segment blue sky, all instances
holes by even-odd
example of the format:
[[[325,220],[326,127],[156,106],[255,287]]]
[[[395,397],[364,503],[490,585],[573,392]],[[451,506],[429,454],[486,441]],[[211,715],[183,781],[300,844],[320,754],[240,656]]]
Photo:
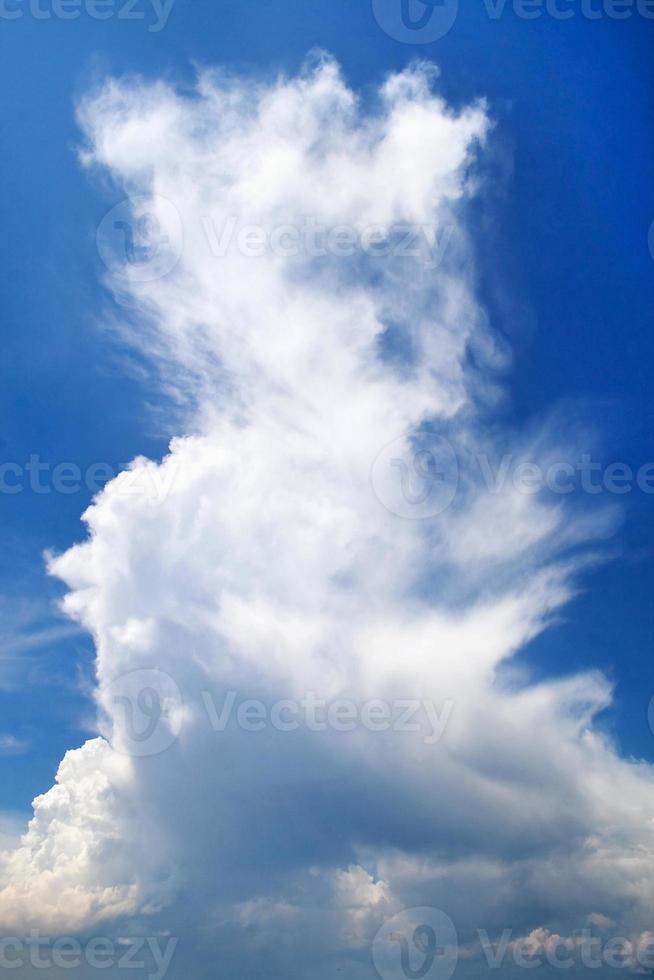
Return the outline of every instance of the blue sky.
[[[484,164],[485,192],[465,207],[477,295],[491,323],[514,353],[511,368],[501,377],[508,396],[493,418],[503,432],[530,431],[546,416],[555,416],[558,431],[580,432],[578,447],[604,466],[624,461],[636,470],[652,461],[654,261],[647,239],[654,216],[654,131],[654,22],[634,12],[626,19],[584,17],[578,4],[570,20],[520,18],[510,4],[495,20],[482,2],[463,0],[453,28],[433,43],[411,45],[390,37],[376,20],[369,0],[177,0],[163,30],[147,31],[153,12],[144,0],[145,20],[37,19],[25,7],[22,18],[0,20],[3,154],[0,163],[2,223],[0,287],[4,332],[1,384],[0,461],[22,467],[37,456],[49,469],[69,462],[85,473],[98,462],[117,472],[137,454],[160,460],[180,426],[179,415],[160,388],[154,368],[103,329],[116,310],[94,239],[103,216],[124,196],[99,168],[84,172],[77,155],[83,138],[74,113],[81,98],[109,75],[164,79],[187,90],[198,67],[220,65],[238,75],[260,79],[297,72],[311,49],[327,49],[341,65],[347,84],[368,98],[386,74],[402,70],[416,57],[430,59],[441,69],[435,88],[455,110],[485,98],[493,126]],[[27,817],[32,799],[51,785],[62,755],[95,734],[92,640],[54,610],[64,586],[45,574],[44,552],[62,552],[86,535],[79,517],[93,496],[88,486],[67,493],[35,491],[26,476],[21,493],[0,493],[1,558],[0,563],[0,812]],[[621,525],[600,548],[612,559],[583,572],[579,595],[558,613],[557,623],[527,644],[516,660],[539,678],[598,668],[616,684],[614,704],[598,720],[627,756],[654,761],[654,736],[648,724],[648,704],[654,692],[650,663],[654,628],[652,600],[654,497],[636,489],[623,497],[575,493],[575,505],[591,514],[603,503],[622,507]]]

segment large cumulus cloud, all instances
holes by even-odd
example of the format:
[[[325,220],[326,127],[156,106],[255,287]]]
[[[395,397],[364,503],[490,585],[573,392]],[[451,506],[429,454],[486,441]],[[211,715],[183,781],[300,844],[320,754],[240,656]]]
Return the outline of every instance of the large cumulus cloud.
[[[436,906],[449,912],[466,944],[476,928],[573,931],[592,914],[605,914],[632,931],[645,929],[651,899],[653,782],[650,767],[621,760],[593,720],[611,702],[610,684],[598,673],[539,683],[508,669],[512,658],[575,592],[575,578],[591,559],[582,546],[610,530],[610,514],[580,515],[557,500],[514,490],[490,494],[468,464],[474,449],[492,454],[498,435],[493,421],[509,356],[476,301],[465,202],[478,188],[489,119],[482,103],[456,112],[433,93],[434,71],[421,65],[389,78],[365,104],[349,90],[332,60],[320,57],[298,77],[265,84],[205,71],[192,92],[135,78],[105,83],[80,108],[85,165],[109,176],[119,190],[157,220],[164,268],[145,274],[137,262],[109,273],[130,341],[158,366],[162,387],[182,407],[184,431],[161,464],[141,459],[99,495],[85,515],[89,537],[50,563],[69,588],[64,608],[92,634],[96,643],[99,737],[65,756],[55,786],[35,802],[35,816],[21,844],[2,858],[0,913],[4,926],[80,930],[152,918],[161,929],[194,938],[178,951],[179,975],[211,975],[214,950],[243,975],[264,957],[267,976],[300,975],[330,976],[336,960],[349,977],[369,976],[368,944],[385,917],[406,906]],[[219,712],[230,692],[271,705],[284,700],[428,700],[446,723],[438,741],[416,732],[265,727],[257,733],[232,724],[217,732],[208,704]],[[458,457],[457,487],[449,506],[410,512],[420,495],[389,503],[387,483],[415,453],[442,452],[445,438]],[[129,751],[141,677],[162,679],[161,752]],[[350,255],[307,248],[306,227],[343,228],[358,245]],[[409,225],[418,232],[419,250],[361,246],[377,227],[395,244]],[[514,452],[545,459],[556,450],[546,434],[514,441]],[[265,247],[254,255],[223,232],[246,226]],[[280,228],[302,229],[300,248],[285,248]]]

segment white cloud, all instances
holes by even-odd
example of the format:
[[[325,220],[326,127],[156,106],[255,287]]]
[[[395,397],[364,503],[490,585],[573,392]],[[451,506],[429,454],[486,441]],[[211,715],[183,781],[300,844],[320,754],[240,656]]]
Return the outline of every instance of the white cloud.
[[[34,801],[34,817],[18,848],[5,854],[4,868],[7,884],[0,893],[0,918],[5,929],[20,929],[29,919],[47,928],[67,930],[84,928],[87,923],[133,910],[139,889],[136,881],[129,881],[129,856],[123,842],[129,821],[130,800],[120,802],[120,793],[128,778],[129,763],[116,755],[103,739],[93,739],[79,749],[67,753],[58,771],[56,785]]]
[[[487,440],[482,417],[496,393],[497,346],[474,296],[471,255],[460,205],[476,188],[475,163],[490,129],[483,104],[456,113],[430,91],[434,73],[421,65],[387,80],[374,107],[363,107],[328,58],[299,77],[265,85],[205,72],[193,94],[137,79],[109,83],[85,102],[79,115],[88,139],[84,161],[112,177],[121,194],[148,198],[177,261],[165,277],[149,278],[133,263],[108,280],[129,313],[126,335],[160,365],[164,385],[186,402],[187,430],[160,465],[137,459],[132,470],[167,490],[155,499],[109,483],[85,515],[90,535],[50,564],[69,589],[65,607],[96,639],[100,728],[112,744],[96,739],[64,758],[56,786],[35,802],[35,817],[19,848],[3,857],[0,917],[5,925],[42,923],[69,930],[128,915],[158,914],[174,934],[192,919],[243,961],[253,935],[284,973],[278,936],[302,938],[315,961],[364,947],[384,916],[403,906],[435,905],[447,910],[460,927],[538,925],[553,916],[573,922],[592,913],[643,921],[651,895],[653,785],[651,768],[623,761],[594,726],[594,716],[611,702],[610,686],[599,673],[513,688],[501,668],[574,593],[573,576],[586,559],[563,558],[566,547],[607,533],[607,515],[577,517],[573,508],[512,492],[493,497],[465,472],[452,506],[433,520],[407,520],[387,512],[371,488],[370,468],[386,444],[400,435],[400,458],[423,423],[445,436],[460,453]],[[321,698],[452,698],[455,709],[437,746],[405,733],[211,730],[200,695],[208,689],[220,702],[229,690],[270,702],[316,692]],[[437,269],[403,256],[246,255],[235,247],[216,257],[207,236],[207,222],[220,231],[231,217],[262,230],[314,222],[358,230],[409,222],[453,229]],[[128,758],[130,714],[115,692],[122,675],[136,670],[166,672],[182,692],[183,706],[172,697],[159,722],[172,734],[165,752]],[[146,724],[153,702],[130,705]],[[170,221],[170,203],[181,221],[183,244]],[[398,351],[388,353],[390,334],[399,337]]]
[[[21,754],[26,751],[27,751],[29,743],[25,740],[17,737],[11,734],[0,734],[0,755]]]

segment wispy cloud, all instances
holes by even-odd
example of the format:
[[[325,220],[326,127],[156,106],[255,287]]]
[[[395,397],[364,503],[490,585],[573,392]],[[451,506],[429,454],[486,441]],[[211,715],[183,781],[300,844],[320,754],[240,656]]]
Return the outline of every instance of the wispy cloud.
[[[161,464],[138,458],[130,470],[169,488],[157,505],[110,482],[87,512],[88,539],[51,561],[51,571],[67,584],[66,612],[95,637],[100,735],[64,758],[54,787],[38,799],[25,843],[3,857],[0,920],[14,928],[31,921],[68,929],[153,913],[168,929],[188,920],[235,976],[265,956],[268,977],[306,976],[307,950],[317,977],[332,976],[335,956],[354,970],[383,919],[408,906],[446,906],[462,935],[483,923],[523,930],[598,913],[644,928],[651,903],[654,836],[642,817],[654,804],[653,771],[621,759],[594,722],[611,701],[611,685],[599,671],[540,683],[508,683],[501,667],[546,626],[574,593],[590,551],[615,527],[613,513],[508,485],[492,493],[468,463],[477,453],[523,451],[522,439],[500,429],[501,380],[508,358],[479,304],[463,203],[480,188],[484,144],[492,136],[487,107],[480,103],[456,112],[434,93],[436,72],[425,64],[388,77],[374,101],[362,104],[329,58],[319,58],[298,77],[265,84],[205,71],[192,94],[142,79],[110,80],[81,105],[86,164],[112,177],[118,190],[98,239],[108,285],[120,299],[126,337],[160,368],[163,385],[187,406],[186,429]],[[284,227],[356,230],[357,254],[276,248],[211,250],[206,235],[235,217],[255,235]],[[385,722],[384,705],[399,698],[452,706],[436,744]],[[396,247],[407,225],[451,230],[437,264]],[[207,725],[207,691],[217,709],[234,690],[250,701],[248,727]],[[294,705],[329,705],[340,723],[285,728]],[[545,424],[528,457],[546,462],[556,451]],[[261,705],[275,713],[276,723],[256,728]],[[349,704],[367,723],[341,727]],[[377,249],[359,247],[375,233]]]
[[[0,687],[8,689],[24,683],[25,677],[34,667],[34,654],[47,652],[48,648],[65,640],[81,634],[79,626],[63,618],[56,608],[39,599],[17,599],[13,596],[0,596]]]
[[[0,734],[0,755],[7,755],[22,754],[28,750],[30,744],[25,740],[10,734]]]

